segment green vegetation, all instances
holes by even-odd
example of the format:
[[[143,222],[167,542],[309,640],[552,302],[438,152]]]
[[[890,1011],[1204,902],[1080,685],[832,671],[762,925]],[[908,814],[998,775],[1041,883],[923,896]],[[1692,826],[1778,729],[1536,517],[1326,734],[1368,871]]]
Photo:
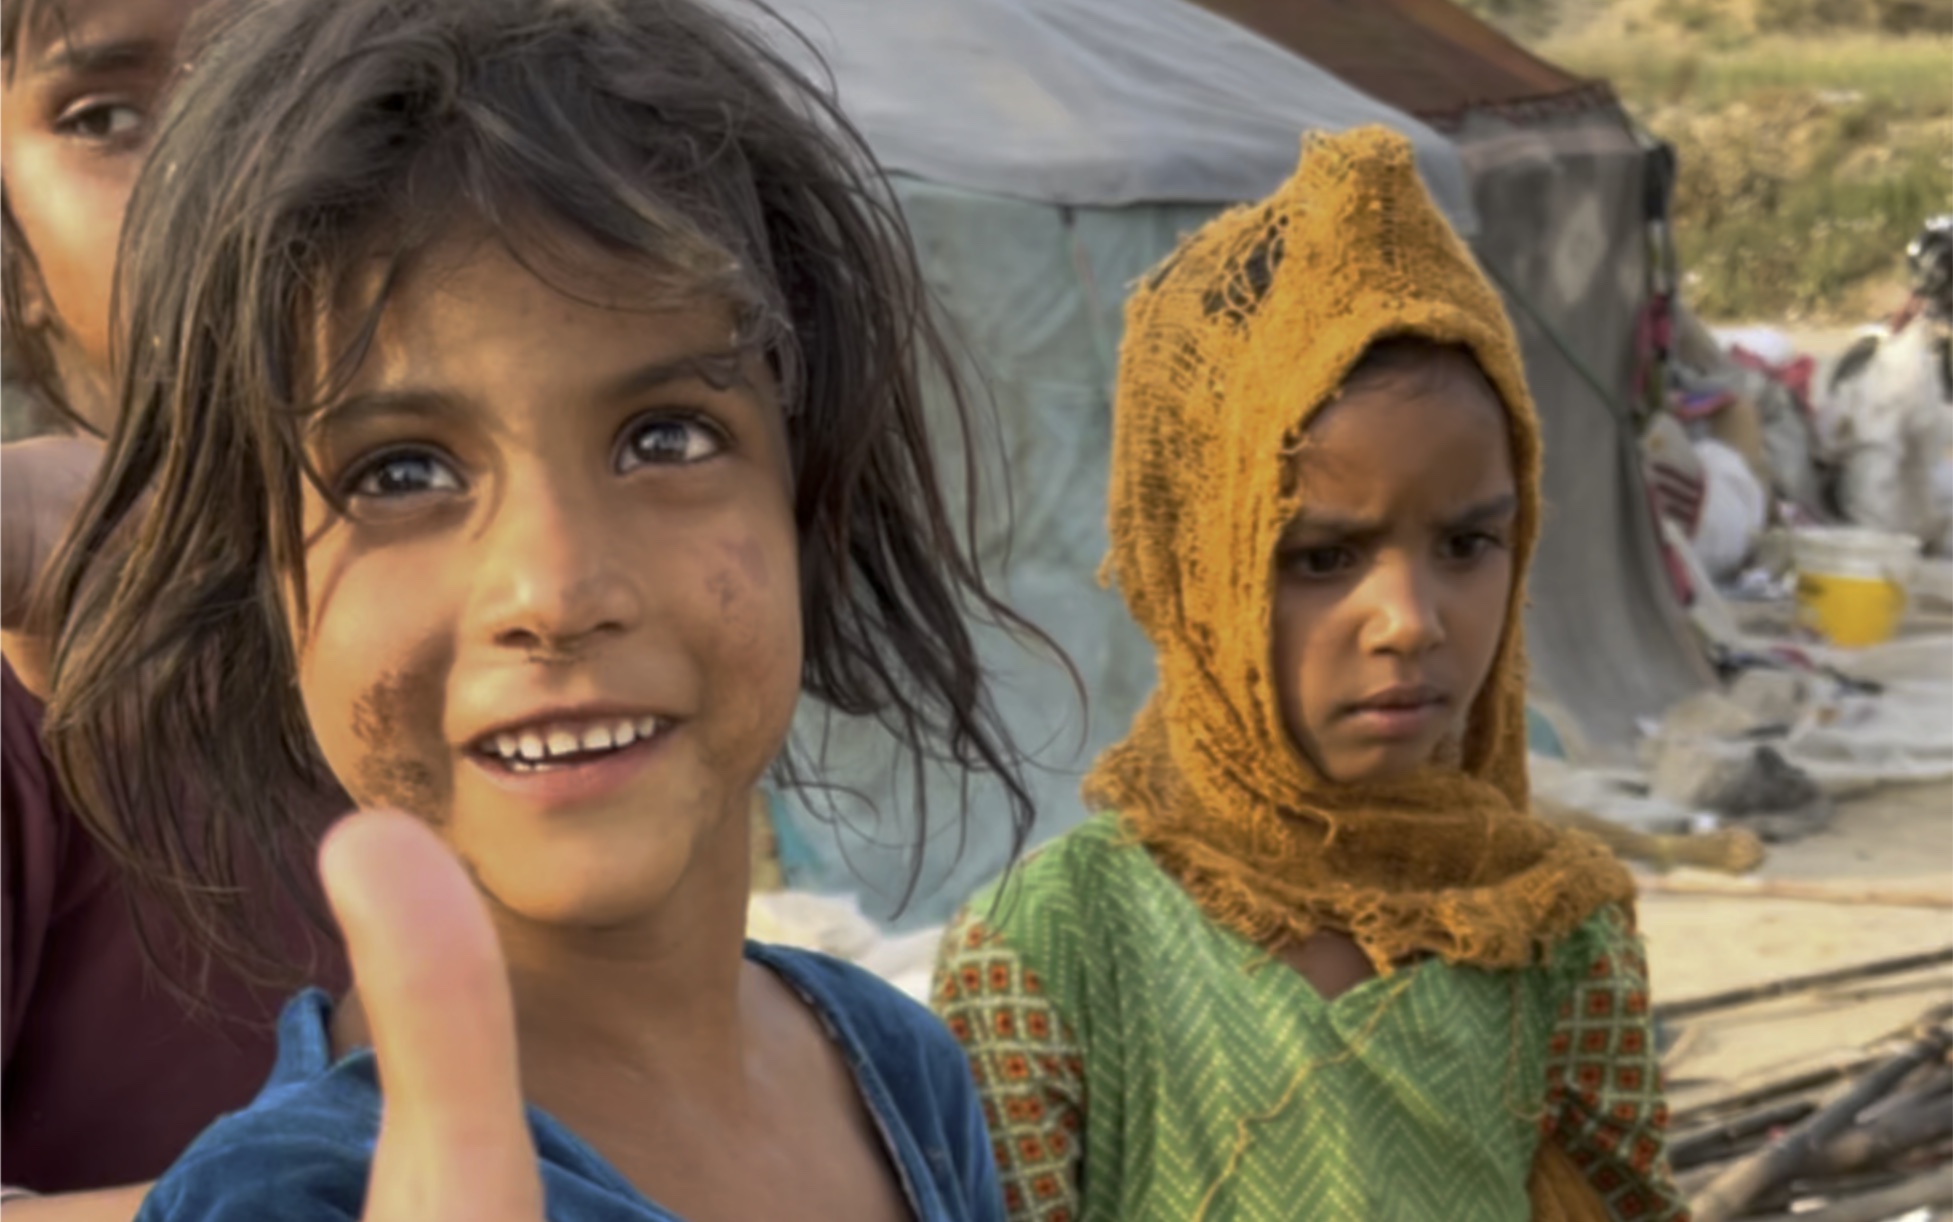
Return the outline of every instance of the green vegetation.
[[[1685,289],[1698,311],[1710,318],[1860,319],[1891,305],[1889,286],[1900,276],[1903,248],[1927,216],[1953,208],[1953,122],[1915,122],[1891,102],[1866,99],[1833,104],[1777,93],[1733,105],[1717,114],[1665,123],[1682,165],[1675,206],[1678,253],[1687,277]]]
[[[1896,37],[1923,34],[1953,34],[1953,5],[1941,0],[1756,0],[1753,22],[1759,32],[1828,33],[1843,30],[1870,30]]]
[[[1643,115],[1677,107],[1696,112],[1710,112],[1769,93],[1816,95],[1847,93],[1894,104],[1918,117],[1953,114],[1953,38],[1925,35],[1902,38],[1846,32],[1815,38],[1733,32],[1726,28],[1687,41],[1647,28],[1611,36],[1592,34],[1563,36],[1538,44],[1536,51],[1571,72],[1607,78],[1630,108]]]
[[[1707,318],[1859,321],[1895,304],[1903,275],[1903,247],[1927,216],[1953,210],[1953,0],[1461,0],[1570,72],[1608,79],[1637,121],[1677,146],[1681,166],[1676,199],[1677,242],[1690,301]]]

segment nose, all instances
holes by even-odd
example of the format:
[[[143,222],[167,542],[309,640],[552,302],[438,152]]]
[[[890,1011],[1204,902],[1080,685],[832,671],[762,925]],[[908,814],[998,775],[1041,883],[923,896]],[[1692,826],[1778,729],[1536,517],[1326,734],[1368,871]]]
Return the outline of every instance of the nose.
[[[1440,602],[1440,577],[1414,559],[1379,560],[1366,576],[1361,594],[1365,600],[1362,642],[1365,651],[1407,657],[1419,656],[1443,644],[1446,638]]]
[[[616,516],[604,512],[601,487],[577,472],[509,479],[478,540],[482,551],[475,617],[482,636],[495,646],[555,660],[572,657],[603,638],[627,633],[643,615],[642,593],[614,537]]]

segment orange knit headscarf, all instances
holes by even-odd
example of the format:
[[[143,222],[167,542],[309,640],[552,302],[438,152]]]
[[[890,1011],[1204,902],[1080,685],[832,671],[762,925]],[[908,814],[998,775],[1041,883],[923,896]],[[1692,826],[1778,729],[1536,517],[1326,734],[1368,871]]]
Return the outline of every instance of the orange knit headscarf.
[[[1633,896],[1631,877],[1597,841],[1551,828],[1528,814],[1522,630],[1523,575],[1539,529],[1540,439],[1515,340],[1499,299],[1417,179],[1409,142],[1380,128],[1307,139],[1298,173],[1266,202],[1224,213],[1194,234],[1137,290],[1129,305],[1116,399],[1108,570],[1158,653],[1159,684],[1126,739],[1100,756],[1084,786],[1089,805],[1111,810],[1212,917],[1262,945],[1279,946],[1327,928],[1351,934],[1382,973],[1420,951],[1489,968],[1525,966],[1605,904]],[[1390,783],[1337,784],[1323,778],[1286,734],[1271,665],[1274,559],[1280,533],[1309,495],[1285,457],[1373,342],[1396,334],[1466,347],[1507,408],[1520,504],[1513,543],[1515,582],[1494,669],[1470,710],[1460,759]]]

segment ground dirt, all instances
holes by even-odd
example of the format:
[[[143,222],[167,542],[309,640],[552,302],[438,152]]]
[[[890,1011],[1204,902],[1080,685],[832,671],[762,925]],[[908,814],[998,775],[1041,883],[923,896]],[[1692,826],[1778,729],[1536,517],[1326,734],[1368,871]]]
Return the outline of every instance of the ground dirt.
[[[1768,982],[1953,946],[1953,908],[1881,907],[1767,899],[1648,895],[1639,907],[1657,1005]],[[1666,1060],[1671,1105],[1679,1111],[1739,1084],[1852,1056],[1865,1045],[1901,1027],[1937,1002],[1953,1001],[1953,967],[1726,1011],[1686,1022]],[[1775,849],[1758,874],[1764,878],[1879,881],[1885,885],[1942,894],[1953,906],[1953,782],[1886,789],[1844,802],[1828,831]]]

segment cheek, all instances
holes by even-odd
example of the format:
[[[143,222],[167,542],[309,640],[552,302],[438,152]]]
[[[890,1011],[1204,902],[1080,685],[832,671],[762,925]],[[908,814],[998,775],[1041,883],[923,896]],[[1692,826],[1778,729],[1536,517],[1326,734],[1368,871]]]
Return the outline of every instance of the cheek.
[[[1487,563],[1472,572],[1460,586],[1450,618],[1452,633],[1473,683],[1474,695],[1489,674],[1503,636],[1510,602],[1513,571],[1511,557],[1501,552],[1497,561]]]
[[[803,658],[802,624],[796,547],[790,520],[782,513],[778,519],[732,523],[713,540],[701,542],[693,553],[699,595],[691,604],[698,651],[706,669],[706,690],[716,712],[721,752],[767,763],[777,751],[799,696]]]
[[[19,151],[9,150],[8,201],[38,267],[49,301],[63,326],[91,362],[107,369],[110,302],[120,227],[138,165],[134,157],[102,157],[95,165],[75,166],[84,155],[62,149],[51,137],[23,142]]]
[[[342,552],[323,544],[315,546],[308,569],[311,599],[309,630],[300,637],[299,678],[301,693],[314,736],[338,780],[362,806],[392,806],[439,821],[445,814],[451,785],[443,727],[446,684],[452,661],[451,636],[442,630],[441,601],[426,564],[403,565],[381,552],[355,562]],[[403,587],[422,591],[411,601],[397,597]]]
[[[1308,717],[1313,704],[1310,680],[1322,675],[1318,639],[1323,633],[1321,617],[1306,594],[1289,586],[1278,589],[1275,601],[1272,648],[1274,673],[1281,713],[1290,737],[1299,742],[1306,737]]]

